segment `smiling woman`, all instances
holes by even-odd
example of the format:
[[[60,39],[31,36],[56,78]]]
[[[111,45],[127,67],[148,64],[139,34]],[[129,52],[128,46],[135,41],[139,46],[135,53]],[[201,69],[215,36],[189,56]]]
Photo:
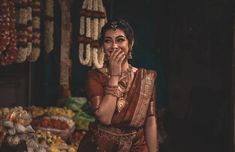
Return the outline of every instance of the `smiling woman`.
[[[155,101],[156,97],[155,93],[155,89],[156,73],[156,71],[133,67],[128,61],[131,57],[131,53],[134,42],[134,33],[130,25],[125,21],[121,19],[110,21],[104,25],[101,31],[101,35],[99,41],[100,45],[104,50],[106,62],[103,68],[92,70],[88,72],[88,77],[86,85],[86,88],[91,107],[96,117],[96,123],[90,124],[90,128],[88,132],[81,142],[78,151],[81,152],[85,151],[98,152],[102,151],[111,152],[123,151],[146,152],[154,152],[158,151],[157,129],[156,116]]]

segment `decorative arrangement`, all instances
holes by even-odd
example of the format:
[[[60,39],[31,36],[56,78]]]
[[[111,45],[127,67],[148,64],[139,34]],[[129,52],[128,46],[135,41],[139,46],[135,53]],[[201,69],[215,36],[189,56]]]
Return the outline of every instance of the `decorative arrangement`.
[[[63,90],[63,92],[67,92],[68,93],[63,93],[63,96],[70,96],[69,84],[70,80],[69,82],[71,67],[70,51],[71,47],[71,39],[72,25],[71,20],[70,9],[72,5],[72,0],[59,0],[59,2],[61,10],[61,41],[60,60],[60,84]]]
[[[16,10],[18,16],[17,17],[17,36],[18,48],[18,52],[16,62],[18,63],[22,63],[26,61],[27,59],[27,58],[31,52],[32,48],[32,6],[31,8],[32,1],[30,0],[20,0],[16,2],[17,7],[18,6]]]
[[[17,10],[16,11],[18,15],[16,19],[17,21],[17,33],[18,51],[16,63],[22,63],[26,61],[34,62],[37,60],[40,55],[40,4],[40,0],[20,0],[15,2],[17,6]]]
[[[25,110],[20,106],[19,107],[9,108],[4,108],[0,109],[0,113],[2,117],[3,130],[5,137],[5,145],[14,146],[21,144],[24,142],[26,143],[27,149],[28,152],[47,152],[45,151],[47,150],[40,146],[36,136],[35,137],[35,132],[31,125],[30,124],[32,120],[31,115]]]
[[[0,65],[3,66],[13,63],[15,60],[17,55],[16,40],[16,28],[15,24],[16,20],[15,19],[15,8],[14,4],[12,0],[3,0],[1,1],[0,10],[1,10],[0,17]]]
[[[98,40],[101,29],[103,27],[107,20],[105,8],[104,8],[102,0],[84,0],[80,14],[80,18],[79,49],[79,59],[80,63],[84,65],[91,66],[93,65],[94,68],[101,68],[103,67],[104,59],[104,54],[103,50],[99,48],[99,45]],[[84,58],[84,54],[85,52],[85,56]]]
[[[39,152],[76,152],[79,146],[80,142],[86,133],[89,128],[89,124],[95,121],[94,116],[87,110],[88,102],[87,98],[83,97],[67,97],[63,106],[43,107],[34,105],[25,107],[20,106],[12,107],[4,107],[0,108],[0,149],[4,151],[16,151]]]
[[[41,7],[40,0],[33,0],[32,3],[32,27],[33,31],[32,36],[32,50],[28,58],[28,61],[33,62],[34,62],[39,58],[40,54],[40,14],[41,12],[40,5]]]
[[[45,8],[45,21],[44,28],[45,26],[45,31],[44,36],[45,34],[44,41],[45,50],[48,54],[49,53],[53,50],[54,44],[53,33],[54,35],[54,1],[52,0],[46,0],[45,3],[46,1]]]

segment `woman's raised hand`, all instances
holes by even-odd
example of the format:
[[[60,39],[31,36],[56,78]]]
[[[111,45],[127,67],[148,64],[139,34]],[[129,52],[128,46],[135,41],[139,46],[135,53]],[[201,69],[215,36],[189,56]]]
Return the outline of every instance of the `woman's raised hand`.
[[[122,71],[121,66],[122,68],[122,64],[125,58],[125,53],[123,51],[115,50],[111,53],[109,60],[109,67],[110,75],[113,76],[121,76]]]

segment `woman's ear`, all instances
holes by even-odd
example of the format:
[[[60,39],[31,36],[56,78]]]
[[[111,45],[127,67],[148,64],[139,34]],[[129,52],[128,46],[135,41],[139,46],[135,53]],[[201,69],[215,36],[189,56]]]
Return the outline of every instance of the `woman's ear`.
[[[129,50],[132,51],[134,43],[134,39],[131,44],[129,46]]]

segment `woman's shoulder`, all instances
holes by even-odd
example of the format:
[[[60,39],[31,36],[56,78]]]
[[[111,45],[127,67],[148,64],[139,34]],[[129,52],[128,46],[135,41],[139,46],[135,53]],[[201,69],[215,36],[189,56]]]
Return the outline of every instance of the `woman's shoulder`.
[[[137,68],[139,72],[140,71],[146,73],[157,75],[157,71],[152,69],[140,67],[141,68]]]
[[[99,68],[101,69],[91,69],[89,70],[87,75],[89,76],[87,77],[103,77],[107,75],[108,75],[107,72],[108,71],[104,68]]]

